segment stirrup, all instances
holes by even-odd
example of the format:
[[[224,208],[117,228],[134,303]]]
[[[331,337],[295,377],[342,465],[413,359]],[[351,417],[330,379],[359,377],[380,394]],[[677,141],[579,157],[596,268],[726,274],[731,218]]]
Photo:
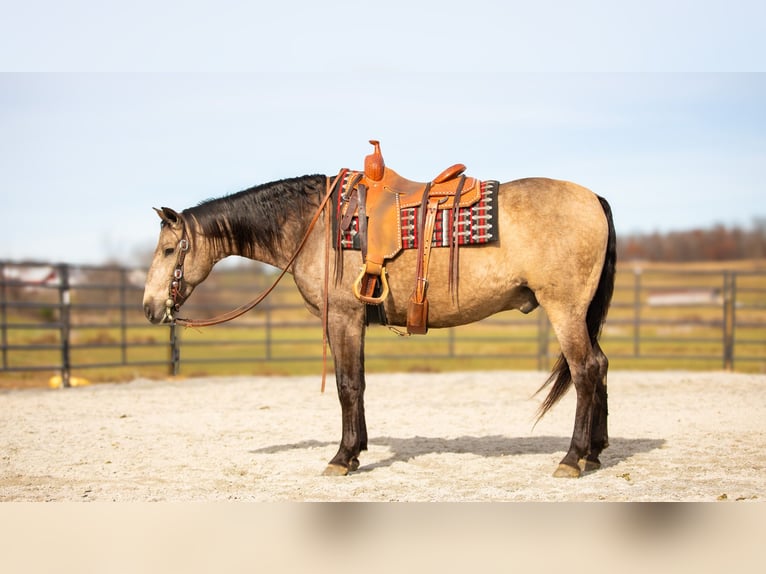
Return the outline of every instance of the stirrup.
[[[360,273],[354,282],[352,288],[352,290],[356,298],[365,303],[377,305],[382,304],[389,295],[389,289],[386,270],[384,265],[381,269],[380,277],[382,288],[380,296],[376,297],[364,295],[361,292],[361,283],[367,273],[367,263],[365,263],[362,268]],[[374,277],[379,277],[376,275],[371,275]]]

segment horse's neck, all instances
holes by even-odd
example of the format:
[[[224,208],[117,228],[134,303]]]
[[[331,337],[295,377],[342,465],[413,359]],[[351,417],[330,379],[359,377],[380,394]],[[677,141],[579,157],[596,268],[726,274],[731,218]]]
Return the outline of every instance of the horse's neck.
[[[280,269],[284,269],[297,249],[304,233],[307,222],[301,221],[290,221],[285,223],[285,230],[284,235],[281,239],[279,248],[274,251],[269,250],[263,246],[252,242],[244,253],[230,253],[227,255],[238,255],[256,261],[267,264]]]
[[[240,252],[233,241],[225,242],[214,241],[203,237],[204,249],[208,251],[214,264],[222,260],[231,256],[238,256],[256,261],[282,269],[288,261],[291,254],[292,242],[285,240],[283,248],[274,253],[260,245],[253,242],[250,243]]]
[[[203,244],[202,248],[207,250],[213,262],[215,263],[230,256],[238,256],[267,264],[282,269],[288,264],[301,242],[313,213],[297,207],[293,212],[284,215],[284,219],[278,243],[273,249],[254,241],[250,241],[239,250],[236,242],[231,236],[234,232],[227,221],[226,227],[229,231],[229,237],[224,240],[217,240],[206,238],[201,234]],[[253,221],[251,225],[256,226],[261,224],[257,221]],[[273,217],[282,217],[275,213]],[[198,234],[200,227],[196,225]]]

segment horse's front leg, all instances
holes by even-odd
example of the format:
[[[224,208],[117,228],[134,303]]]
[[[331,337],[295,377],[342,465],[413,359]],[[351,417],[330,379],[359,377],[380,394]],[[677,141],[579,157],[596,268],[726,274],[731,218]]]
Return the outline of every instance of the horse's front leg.
[[[327,475],[345,475],[359,467],[359,453],[367,448],[367,432],[365,419],[363,398],[365,387],[364,360],[364,338],[365,334],[364,309],[343,315],[332,313],[328,319],[328,335],[335,364],[336,382],[342,413],[342,436],[338,452],[329,463],[323,474]]]

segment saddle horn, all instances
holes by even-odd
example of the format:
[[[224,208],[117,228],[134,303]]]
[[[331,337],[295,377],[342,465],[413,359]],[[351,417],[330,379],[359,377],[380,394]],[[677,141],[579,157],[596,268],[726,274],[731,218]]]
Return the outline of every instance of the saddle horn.
[[[370,140],[369,143],[373,145],[374,149],[373,153],[366,156],[364,162],[364,173],[367,178],[374,181],[381,181],[384,175],[385,165],[380,148],[380,142],[377,140]]]

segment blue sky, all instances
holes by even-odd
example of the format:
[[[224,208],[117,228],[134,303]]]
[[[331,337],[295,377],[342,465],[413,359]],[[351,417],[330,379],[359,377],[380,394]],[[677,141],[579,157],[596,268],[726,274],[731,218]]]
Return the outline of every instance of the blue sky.
[[[766,11],[755,3],[746,11],[713,1],[704,15],[696,2],[652,3],[630,12],[609,3],[583,2],[575,15],[568,4],[542,3],[531,9],[512,2],[480,2],[460,10],[450,2],[391,2],[376,11],[363,2],[317,3],[287,2],[249,12],[238,2],[219,1],[213,11],[202,2],[146,4],[119,13],[104,5],[74,1],[67,11],[40,11],[40,1],[9,7],[0,34],[0,124],[0,259],[28,259],[94,263],[109,259],[138,264],[157,239],[158,225],[151,206],[182,208],[259,183],[309,173],[334,173],[341,167],[360,168],[371,138],[381,139],[386,162],[410,179],[429,179],[450,163],[465,162],[471,175],[505,181],[532,175],[573,180],[610,199],[619,233],[666,231],[721,224],[746,226],[766,213],[763,173],[766,165],[766,74],[746,73],[763,69],[760,30]],[[351,8],[354,18],[336,19],[343,4]],[[551,20],[544,7],[562,6]],[[408,18],[402,22],[393,16],[406,7]],[[585,13],[587,26],[570,25]],[[684,26],[673,26],[667,16],[677,16]],[[437,29],[450,28],[449,41]]]

